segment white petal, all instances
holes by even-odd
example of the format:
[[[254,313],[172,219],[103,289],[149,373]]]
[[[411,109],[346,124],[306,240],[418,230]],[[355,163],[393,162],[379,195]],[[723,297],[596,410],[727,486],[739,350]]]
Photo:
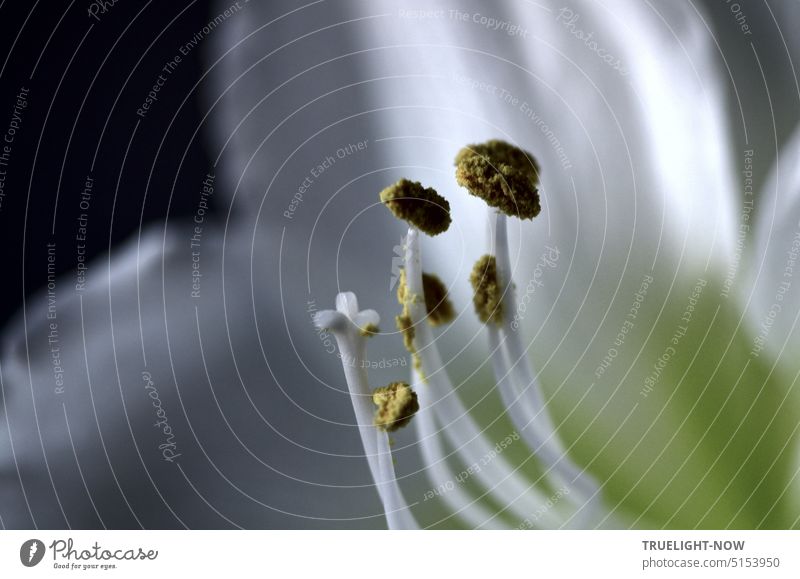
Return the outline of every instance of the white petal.
[[[29,298],[26,328],[21,319],[4,333],[1,364],[3,405],[0,411],[0,515],[10,528],[119,527],[300,527],[384,527],[384,518],[352,420],[350,397],[342,388],[341,363],[313,327],[305,307],[265,308],[261,293],[275,291],[277,261],[266,253],[271,239],[258,238],[257,258],[249,257],[250,233],[223,241],[210,225],[204,230],[201,254],[202,279],[199,299],[192,298],[191,251],[187,242],[193,226],[170,220],[177,233],[162,250],[163,234],[157,229],[143,233],[141,258],[136,264],[136,238],[111,257],[121,256],[108,285],[106,256],[89,263],[90,287],[77,297],[72,274],[56,281],[58,343],[51,343],[46,293]],[[159,447],[166,439],[155,408],[156,392],[181,456],[174,462],[165,461]],[[53,349],[56,345],[64,380],[63,395],[56,392]],[[285,315],[295,337],[310,336],[292,345],[284,328]],[[226,256],[224,299],[221,273],[223,248]],[[34,515],[28,514],[23,487]]]

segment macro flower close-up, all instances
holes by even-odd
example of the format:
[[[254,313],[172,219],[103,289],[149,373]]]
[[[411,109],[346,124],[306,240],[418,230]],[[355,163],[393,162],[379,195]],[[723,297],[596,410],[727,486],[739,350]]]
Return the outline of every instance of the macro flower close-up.
[[[800,92],[794,60],[800,49],[794,30],[800,11],[796,1],[734,2],[710,0],[443,1],[319,0],[306,3],[219,0],[157,8],[112,1],[41,17],[35,7],[8,18],[0,128],[7,136],[0,157],[0,211],[8,260],[0,364],[0,525],[6,529],[246,529],[787,530],[800,528],[800,331]]]

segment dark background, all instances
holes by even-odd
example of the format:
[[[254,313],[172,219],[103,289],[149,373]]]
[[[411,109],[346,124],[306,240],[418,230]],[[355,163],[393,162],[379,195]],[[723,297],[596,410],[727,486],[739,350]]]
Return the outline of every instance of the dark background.
[[[88,216],[87,261],[130,237],[142,224],[192,214],[197,208],[198,175],[204,175],[210,166],[200,136],[189,142],[202,117],[197,101],[202,85],[190,91],[202,74],[203,47],[191,51],[170,76],[144,120],[136,114],[163,66],[178,54],[178,49],[210,20],[208,1],[151,2],[119,0],[96,20],[88,15],[89,0],[70,2],[0,2],[0,51],[6,64],[0,69],[0,134],[6,135],[20,88],[29,88],[28,105],[14,140],[5,183],[5,196],[0,213],[0,242],[3,265],[0,329],[19,309],[25,297],[47,284],[47,243],[56,243],[56,275],[75,270],[77,264],[76,239],[81,196],[87,175],[93,176],[94,183]]]
[[[81,193],[89,173],[95,182],[88,217],[87,262],[131,237],[144,224],[195,214],[202,177],[211,165],[204,147],[199,97],[208,79],[194,86],[204,73],[206,42],[200,42],[170,75],[144,120],[136,114],[161,70],[213,15],[209,0],[184,0],[173,2],[118,0],[98,15],[99,21],[87,14],[92,0],[48,1],[0,0],[0,140],[7,130],[20,88],[29,88],[28,106],[15,138],[0,210],[0,243],[3,275],[0,290],[0,330],[20,309],[24,298],[42,289],[47,281],[47,243],[56,243],[55,275],[76,271],[77,262],[76,239]],[[729,87],[729,114],[737,149],[755,148],[761,152],[755,171],[756,191],[761,186],[775,150],[772,118],[794,118],[797,114],[794,93],[775,89],[767,96],[760,79],[763,74],[768,86],[780,87],[790,68],[783,43],[758,42],[758,38],[770,38],[775,26],[769,10],[746,11],[762,59],[755,61],[750,45],[743,38],[725,1],[705,0],[714,37],[734,78],[758,80]],[[794,127],[793,123],[777,123],[777,142],[783,142]],[[742,109],[752,121],[747,142],[741,129]],[[797,50],[798,39],[787,37],[789,51]],[[212,204],[212,218],[223,211]]]

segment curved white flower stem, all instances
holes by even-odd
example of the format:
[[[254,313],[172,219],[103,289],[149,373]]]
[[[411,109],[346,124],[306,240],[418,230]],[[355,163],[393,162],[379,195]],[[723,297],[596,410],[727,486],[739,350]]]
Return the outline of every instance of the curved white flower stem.
[[[408,309],[415,330],[414,345],[420,360],[423,382],[415,385],[421,406],[432,409],[441,424],[443,432],[468,467],[474,465],[480,466],[473,478],[490,491],[516,517],[526,519],[533,513],[539,512],[547,499],[538,489],[532,489],[503,456],[496,455],[493,445],[488,441],[458,397],[449,379],[434,341],[432,331],[424,321],[425,308],[423,299],[414,300],[413,296],[424,296],[418,231],[414,228],[409,228],[405,251],[405,275],[408,294],[412,297]],[[553,513],[549,512],[542,515],[542,522],[550,526],[559,524]],[[494,457],[490,468],[483,468],[481,464],[488,457]]]
[[[384,508],[387,524],[390,529],[418,529],[418,525],[407,505],[396,479],[387,433],[381,431],[373,425],[374,407],[369,386],[367,370],[363,362],[366,356],[366,338],[359,333],[359,327],[349,319],[332,325],[329,328],[336,338],[342,359],[346,382],[349,390],[363,447],[374,482]],[[326,311],[318,314],[318,325],[324,319],[332,319],[335,312]],[[337,297],[337,306],[346,301]]]
[[[426,472],[432,485],[432,491],[444,501],[446,505],[472,528],[500,529],[504,526],[482,505],[465,490],[458,482],[457,475],[449,465],[437,428],[434,412],[423,393],[428,390],[423,386],[418,393],[421,404],[420,410],[415,414],[415,421],[423,460],[426,465]],[[413,381],[422,383],[417,373],[412,369]]]
[[[373,474],[383,503],[389,529],[419,529],[418,524],[408,506],[396,479],[388,434],[377,429],[373,428],[376,441],[378,461],[378,475]]]
[[[504,290],[502,301],[504,314],[501,329],[490,328],[490,347],[505,356],[496,356],[494,371],[510,415],[526,440],[549,473],[556,479],[557,484],[569,484],[573,500],[582,504],[598,501],[600,497],[599,486],[590,474],[572,462],[556,432],[545,406],[543,398],[524,351],[519,332],[512,329],[511,324],[517,306],[512,278],[508,247],[507,220],[506,215],[492,211],[496,216],[494,231],[494,244],[498,282]]]
[[[500,344],[499,330],[495,327],[489,327],[489,339],[493,369],[498,381],[498,389],[504,406],[507,410],[512,422],[537,458],[541,459],[545,453],[551,452],[546,442],[554,433],[548,435],[533,431],[535,426],[531,419],[534,411],[525,403],[523,395],[518,393],[511,380],[508,361]],[[554,488],[561,491],[568,490],[565,500],[570,501],[576,510],[569,521],[568,527],[578,529],[590,528],[601,520],[599,505],[599,493],[586,494],[586,491],[576,493],[576,480],[582,476],[582,472],[574,472],[569,475],[557,471],[551,466],[545,470],[544,476],[549,477]],[[563,457],[551,457],[551,463],[558,463]],[[603,517],[608,513],[602,512]]]

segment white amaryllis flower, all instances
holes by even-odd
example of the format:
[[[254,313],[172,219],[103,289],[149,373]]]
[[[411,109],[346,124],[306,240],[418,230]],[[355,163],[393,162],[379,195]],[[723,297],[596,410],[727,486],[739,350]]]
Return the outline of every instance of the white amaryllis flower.
[[[797,98],[791,63],[793,40],[780,28],[788,3],[747,11],[751,35],[723,3],[647,2],[396,2],[346,0],[293,5],[250,2],[211,34],[205,90],[215,189],[225,223],[203,223],[199,252],[189,244],[196,224],[171,221],[142,232],[127,247],[91,264],[88,288],[78,293],[69,277],[32,299],[4,334],[0,371],[0,521],[6,527],[373,527],[394,526],[447,527],[793,527],[798,525],[797,396],[797,195]],[[354,362],[312,321],[345,290],[389,321],[400,311],[393,290],[408,241],[406,229],[382,207],[377,193],[403,176],[435,188],[451,203],[451,229],[432,239],[418,239],[423,268],[444,281],[457,314],[452,324],[425,332],[438,353],[423,382],[390,324],[369,341],[369,353],[356,363],[368,370],[371,387],[408,380],[419,396],[420,408],[408,427],[392,435],[393,475],[362,442],[367,423],[357,415],[341,365]],[[517,288],[506,334],[516,340],[509,352],[475,317],[469,281],[472,263],[499,246],[486,232],[495,214],[456,185],[452,161],[461,146],[499,138],[532,152],[541,164],[541,214],[532,221],[508,219],[508,270]]]

